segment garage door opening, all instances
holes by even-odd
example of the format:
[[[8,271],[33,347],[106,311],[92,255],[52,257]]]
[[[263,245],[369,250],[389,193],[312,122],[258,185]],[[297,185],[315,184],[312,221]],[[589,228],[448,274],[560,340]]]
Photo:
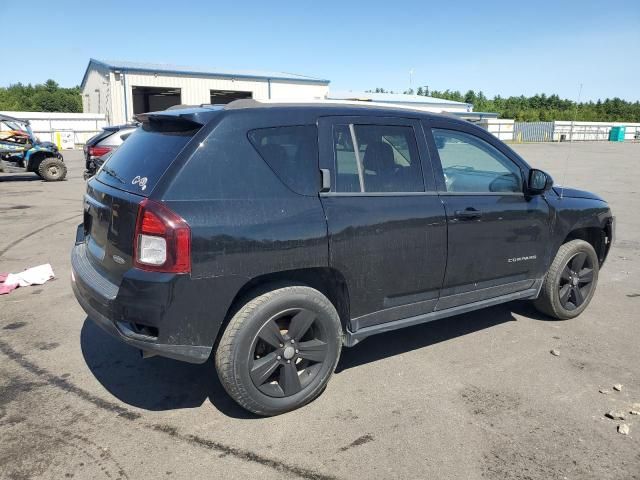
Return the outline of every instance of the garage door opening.
[[[132,89],[134,114],[165,110],[172,106],[181,104],[181,90],[177,88],[145,87],[139,86],[133,86]]]
[[[238,91],[214,90],[210,90],[210,104],[226,104],[239,99],[249,99],[253,98],[253,92]]]

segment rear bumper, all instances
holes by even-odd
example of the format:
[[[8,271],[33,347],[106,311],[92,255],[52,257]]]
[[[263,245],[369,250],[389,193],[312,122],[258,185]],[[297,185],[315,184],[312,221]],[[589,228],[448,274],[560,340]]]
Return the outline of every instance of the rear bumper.
[[[180,322],[163,321],[160,329],[162,336],[152,337],[135,331],[125,314],[130,306],[131,294],[109,280],[90,263],[84,243],[79,243],[73,248],[71,257],[72,271],[72,288],[76,298],[91,320],[112,336],[133,347],[147,352],[174,359],[194,363],[204,363],[210,356],[213,347],[204,345],[174,344],[167,340],[174,338],[179,338],[183,332],[178,333]],[[144,311],[145,303],[149,308],[149,317],[153,318],[156,311],[172,312],[172,305],[162,305],[162,297],[156,299],[153,304],[141,294],[137,314]],[[138,280],[135,289],[153,288]],[[131,285],[132,279],[126,282]]]

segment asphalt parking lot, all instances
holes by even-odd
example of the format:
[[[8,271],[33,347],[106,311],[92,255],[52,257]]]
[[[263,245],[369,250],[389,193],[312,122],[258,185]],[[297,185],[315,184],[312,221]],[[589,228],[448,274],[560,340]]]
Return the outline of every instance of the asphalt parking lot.
[[[526,302],[514,303],[369,338],[356,347],[344,350],[338,369],[321,398],[302,409],[272,419],[249,415],[228,398],[216,378],[214,364],[191,365],[160,358],[140,359],[138,352],[111,339],[87,319],[71,293],[69,254],[80,221],[83,188],[81,151],[65,152],[70,174],[65,182],[45,183],[33,174],[0,173],[0,271],[15,271],[48,262],[58,278],[41,286],[24,287],[0,298],[0,479],[62,478],[97,479],[303,478],[307,479],[386,478],[495,479],[601,479],[640,478],[640,416],[629,415],[640,395],[640,144],[599,143],[515,145],[515,149],[534,165],[550,172],[558,183],[591,190],[607,199],[617,218],[617,239],[601,275],[595,298],[584,314],[571,321],[552,321],[536,313]],[[608,420],[604,414],[612,410],[627,412],[625,421]],[[615,430],[623,422],[631,428],[626,437]],[[611,388],[615,383],[623,386],[619,393]]]

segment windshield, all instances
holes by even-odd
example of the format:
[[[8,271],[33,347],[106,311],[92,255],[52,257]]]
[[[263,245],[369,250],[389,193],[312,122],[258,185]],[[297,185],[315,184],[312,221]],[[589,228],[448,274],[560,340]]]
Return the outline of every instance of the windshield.
[[[22,131],[27,132],[25,125],[17,122],[10,121],[6,121],[5,123],[10,130]]]

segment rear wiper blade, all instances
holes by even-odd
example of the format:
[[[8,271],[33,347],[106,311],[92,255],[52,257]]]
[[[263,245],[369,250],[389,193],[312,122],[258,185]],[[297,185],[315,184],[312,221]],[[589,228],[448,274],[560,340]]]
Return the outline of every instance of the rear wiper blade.
[[[126,184],[125,180],[121,177],[115,172],[111,169],[105,165],[103,165],[102,170],[102,171],[111,176],[123,184]]]

